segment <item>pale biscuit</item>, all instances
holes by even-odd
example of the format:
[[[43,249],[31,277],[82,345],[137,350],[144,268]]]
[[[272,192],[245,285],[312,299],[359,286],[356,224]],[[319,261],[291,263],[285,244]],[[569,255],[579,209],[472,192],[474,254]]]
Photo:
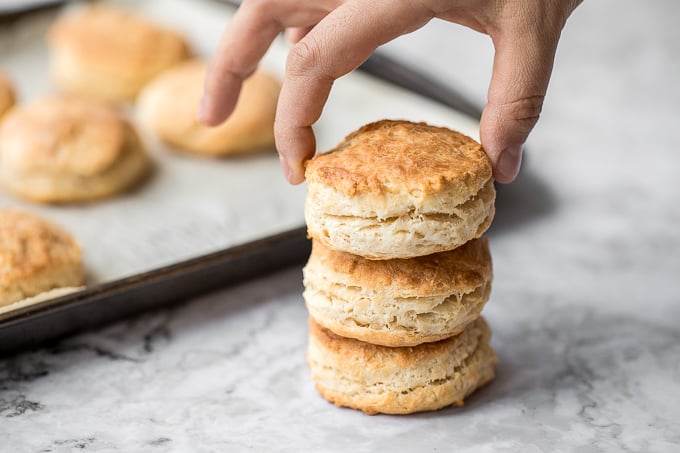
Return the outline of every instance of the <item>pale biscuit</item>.
[[[48,34],[51,71],[54,81],[61,90],[107,101],[132,101],[145,84],[158,74],[188,57],[189,53],[188,46],[182,36],[173,31],[157,25],[129,11],[106,5],[90,5],[66,15],[55,22]]]
[[[490,331],[484,320],[480,318],[468,326],[460,335],[438,342],[403,348],[392,348],[374,345],[339,336],[320,326],[310,318],[310,334],[307,359],[316,388],[323,397],[334,404],[360,410],[368,414],[384,413],[391,414],[403,414],[440,409],[453,404],[461,406],[468,395],[493,379],[497,358],[489,345]]]
[[[404,121],[384,121],[367,125],[350,135],[331,152],[318,155],[307,163],[305,175],[308,185],[305,212],[309,235],[332,248],[374,259],[409,258],[453,249],[474,238],[480,237],[491,223],[494,213],[495,190],[493,184],[491,163],[480,145],[469,137],[448,129]]]
[[[208,127],[198,124],[196,117],[199,103],[203,89],[207,63],[197,60],[184,63],[163,73],[146,87],[140,95],[138,106],[138,119],[163,142],[177,149],[210,156],[222,156],[274,148],[274,134],[273,129],[280,84],[275,78],[259,70],[250,76],[243,84],[235,110],[225,122],[215,127]]]
[[[303,271],[305,288],[303,296],[310,315],[321,325],[339,335],[383,346],[414,346],[422,343],[438,341],[458,334],[471,322],[477,319],[489,296],[492,276],[492,263],[486,239],[475,239],[454,250],[410,259],[370,260],[344,252],[332,250],[318,241],[314,241],[311,256]]]
[[[133,128],[114,107],[97,101],[65,96],[52,96],[13,109],[0,126],[0,184],[17,195],[34,201],[55,203],[87,201],[102,198],[124,191],[139,182],[150,170],[150,161],[142,144]]]
[[[1,209],[0,214],[0,306],[6,306],[60,288],[80,287],[85,282],[80,247],[72,236],[60,227],[37,216],[22,211],[11,209]],[[54,297],[61,295],[60,291],[53,293]]]
[[[14,89],[9,79],[0,72],[0,121],[6,113],[14,106],[16,99]]]

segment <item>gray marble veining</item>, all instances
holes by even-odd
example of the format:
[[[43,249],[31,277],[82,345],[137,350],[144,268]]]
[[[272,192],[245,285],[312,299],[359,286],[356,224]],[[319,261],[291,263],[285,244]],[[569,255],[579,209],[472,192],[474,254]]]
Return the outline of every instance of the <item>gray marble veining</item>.
[[[585,2],[572,18],[563,38],[544,115],[530,141],[528,163],[519,182],[499,192],[499,213],[490,235],[495,269],[494,292],[484,312],[494,332],[492,343],[501,358],[496,381],[469,399],[464,407],[405,417],[365,415],[328,404],[315,393],[305,364],[306,314],[301,298],[301,269],[292,269],[169,309],[69,339],[49,348],[0,360],[0,452],[116,451],[127,452],[317,451],[596,452],[680,452],[680,187],[680,87],[677,80],[680,73],[680,4],[673,1],[641,2],[604,0]],[[387,50],[426,66],[440,77],[469,85],[470,92],[483,98],[491,56],[486,39],[438,22],[389,46]],[[435,55],[434,48],[453,56],[450,62]]]
[[[676,422],[680,372],[680,333],[671,322],[654,321],[597,306],[597,299],[584,300],[576,294],[560,298],[560,291],[519,290],[501,282],[485,313],[495,331],[493,343],[501,359],[496,381],[470,399],[463,408],[405,417],[383,416],[369,417],[354,411],[336,408],[315,395],[304,361],[306,313],[300,298],[300,270],[293,269],[162,312],[146,316],[93,333],[72,338],[53,347],[0,362],[0,413],[3,451],[70,451],[76,447],[94,451],[237,451],[248,449],[256,451],[373,451],[391,448],[402,451],[673,451],[680,440]],[[678,308],[666,314],[669,321],[680,316]]]

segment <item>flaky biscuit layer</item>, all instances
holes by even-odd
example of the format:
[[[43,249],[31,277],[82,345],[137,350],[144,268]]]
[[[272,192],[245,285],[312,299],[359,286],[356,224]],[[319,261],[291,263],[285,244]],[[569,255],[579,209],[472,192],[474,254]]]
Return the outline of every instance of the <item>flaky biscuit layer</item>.
[[[440,409],[453,404],[460,406],[468,395],[494,378],[497,359],[489,345],[490,331],[484,320],[480,318],[459,335],[439,342],[404,348],[392,348],[374,345],[338,336],[320,326],[310,319],[310,337],[307,357],[313,380],[320,394],[334,404],[360,410],[368,414],[384,413],[391,414],[403,414]]]

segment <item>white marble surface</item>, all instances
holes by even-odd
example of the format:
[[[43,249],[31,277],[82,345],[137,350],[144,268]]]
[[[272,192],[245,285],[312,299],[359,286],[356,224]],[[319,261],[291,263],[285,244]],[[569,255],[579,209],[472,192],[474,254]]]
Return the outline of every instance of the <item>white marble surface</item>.
[[[528,164],[520,181],[500,192],[498,218],[490,235],[495,262],[495,287],[485,313],[494,331],[493,343],[501,359],[496,381],[470,399],[464,408],[406,417],[370,416],[329,405],[314,393],[304,361],[306,328],[299,269],[293,269],[166,310],[63,341],[54,347],[0,360],[0,452],[120,451],[125,452],[319,451],[596,452],[680,452],[680,189],[680,88],[677,83],[680,72],[680,3],[670,0],[643,4],[632,0],[585,1],[565,30],[544,115],[530,141]],[[436,22],[429,27],[390,46],[390,51],[427,67],[446,80],[465,86],[478,100],[483,98],[491,57],[486,38]]]

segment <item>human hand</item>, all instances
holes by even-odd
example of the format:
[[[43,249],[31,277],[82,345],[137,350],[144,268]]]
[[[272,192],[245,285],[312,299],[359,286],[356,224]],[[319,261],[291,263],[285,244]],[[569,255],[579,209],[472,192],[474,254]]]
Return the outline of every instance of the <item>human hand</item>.
[[[286,28],[294,45],[290,51],[276,115],[275,134],[283,172],[292,184],[304,181],[304,161],[314,155],[316,147],[312,126],[320,117],[334,81],[361,65],[378,46],[421,27],[434,17],[463,25],[491,36],[495,49],[493,71],[488,94],[488,102],[483,111],[480,127],[481,143],[492,161],[495,180],[504,183],[512,182],[518,174],[521,159],[521,148],[537,121],[543,104],[561,31],[568,17],[583,0],[325,0],[244,0],[224,34],[206,77],[205,92],[199,111],[199,120],[206,125],[217,125],[226,119],[234,109],[243,80],[251,74],[277,35]]]

